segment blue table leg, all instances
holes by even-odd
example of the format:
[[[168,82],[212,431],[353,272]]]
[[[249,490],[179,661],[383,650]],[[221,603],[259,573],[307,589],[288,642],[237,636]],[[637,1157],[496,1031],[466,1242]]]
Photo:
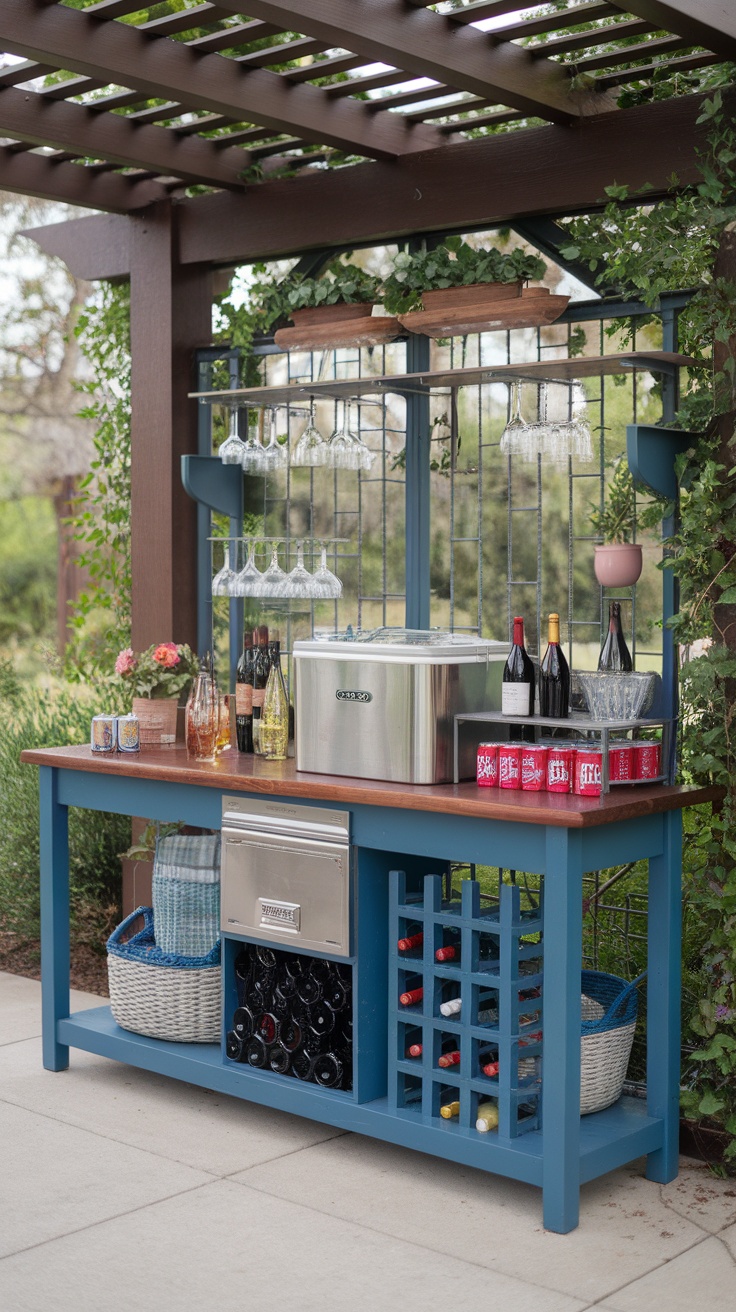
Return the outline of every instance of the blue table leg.
[[[549,827],[546,832],[546,866],[544,892],[543,1079],[543,1215],[545,1229],[566,1234],[577,1226],[579,1218],[580,1155],[580,1059],[582,923],[582,841],[580,832]]]
[[[58,801],[58,770],[43,766],[40,770],[40,874],[43,1064],[46,1069],[56,1071],[66,1069],[69,1064],[69,1047],[57,1042],[57,1021],[68,1016],[70,1007],[69,986],[70,955],[69,898],[68,809]]]
[[[663,814],[663,854],[649,860],[647,1027],[647,1093],[649,1114],[664,1121],[663,1148],[648,1155],[646,1175],[651,1180],[664,1184],[676,1178],[678,1170],[680,1055],[681,929],[682,814],[679,810]]]

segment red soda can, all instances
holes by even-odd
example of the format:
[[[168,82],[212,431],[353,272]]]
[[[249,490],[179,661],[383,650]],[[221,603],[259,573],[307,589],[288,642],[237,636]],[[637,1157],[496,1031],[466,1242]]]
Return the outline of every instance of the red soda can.
[[[609,762],[609,778],[611,782],[620,782],[633,781],[635,777],[634,743],[613,743],[609,748],[608,756]]]
[[[477,784],[481,786],[492,787],[498,786],[498,761],[499,745],[495,743],[481,743],[478,748],[477,755]]]
[[[522,790],[531,791],[546,791],[547,755],[548,750],[545,746],[537,745],[526,745],[522,747],[521,760],[521,784]]]
[[[498,754],[499,768],[499,784],[500,788],[518,790],[521,786],[521,748],[520,744],[507,743],[500,745]]]
[[[661,774],[661,748],[659,743],[647,741],[635,741],[633,745],[634,753],[634,779],[638,780],[655,779]]]
[[[572,791],[575,750],[569,746],[562,745],[558,746],[549,746],[547,752],[546,781],[547,791],[558,793],[568,793]]]
[[[581,796],[597,796],[601,795],[602,779],[601,769],[602,753],[600,748],[579,747],[576,751],[574,793]]]

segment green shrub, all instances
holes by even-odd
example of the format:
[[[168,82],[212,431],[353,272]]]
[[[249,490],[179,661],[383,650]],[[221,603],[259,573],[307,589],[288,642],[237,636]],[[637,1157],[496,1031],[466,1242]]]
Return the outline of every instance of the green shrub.
[[[74,744],[88,740],[91,716],[100,708],[89,693],[79,689],[28,693],[17,690],[5,670],[2,687],[3,729],[0,748],[0,926],[25,938],[37,938],[39,930],[39,803],[37,767],[20,764],[19,756],[23,749]],[[70,879],[73,918],[88,919],[90,905],[104,909],[120,901],[120,854],[130,843],[130,821],[127,817],[74,808],[69,813]]]

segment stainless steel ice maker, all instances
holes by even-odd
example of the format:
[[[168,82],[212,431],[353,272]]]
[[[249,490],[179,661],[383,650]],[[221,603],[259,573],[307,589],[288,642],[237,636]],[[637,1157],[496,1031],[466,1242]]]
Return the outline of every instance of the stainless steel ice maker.
[[[330,639],[296,642],[294,648],[296,739],[296,766],[298,770],[426,785],[451,781],[453,772],[453,724],[455,714],[463,711],[500,709],[502,673],[509,645],[468,636],[441,632],[384,629],[363,640]],[[474,739],[460,745],[460,777],[475,774]]]

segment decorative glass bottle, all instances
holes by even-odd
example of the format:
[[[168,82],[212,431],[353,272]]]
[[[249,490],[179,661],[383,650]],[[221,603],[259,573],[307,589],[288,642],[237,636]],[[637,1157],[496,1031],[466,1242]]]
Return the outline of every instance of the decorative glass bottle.
[[[217,686],[211,671],[210,660],[206,657],[201,660],[199,672],[192,686],[186,706],[186,738],[187,756],[199,761],[214,761],[217,747],[219,724],[219,700]]]
[[[278,760],[285,760],[287,756],[289,725],[289,702],[280,663],[280,643],[277,634],[273,634],[270,645],[271,659],[271,667],[266,687],[260,726],[260,746],[262,755],[267,759]]]

